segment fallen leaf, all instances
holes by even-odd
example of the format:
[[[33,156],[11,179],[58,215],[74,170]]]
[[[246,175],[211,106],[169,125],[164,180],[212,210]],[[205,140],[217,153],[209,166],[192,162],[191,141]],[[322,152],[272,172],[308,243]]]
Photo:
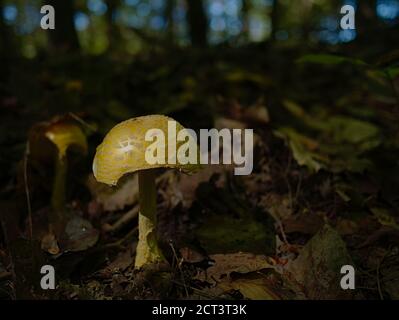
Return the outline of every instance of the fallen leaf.
[[[123,271],[134,263],[134,256],[131,251],[130,249],[120,254],[119,254],[115,260],[109,265],[108,266],[109,269],[114,270]]]
[[[282,276],[273,270],[264,271],[254,272],[243,274],[239,274],[234,277],[219,282],[216,287],[224,289],[225,292],[233,290],[239,291],[245,299],[258,300],[291,300],[295,298],[298,299],[304,296],[292,290],[291,284],[284,280]]]
[[[347,265],[355,266],[347,250],[345,242],[341,238],[339,234],[332,227],[325,225],[302,249],[297,259],[293,261],[288,265],[287,269],[293,276],[298,283],[300,283],[307,298],[312,299],[351,299],[355,297],[355,290],[343,290],[340,286],[341,275],[340,271],[342,266]]]
[[[41,245],[41,249],[53,255],[57,255],[60,251],[56,237],[53,233],[48,233],[42,238]]]
[[[312,212],[307,212],[305,211],[293,216],[288,217],[288,218],[283,220],[282,223],[284,227],[284,230],[286,234],[297,232],[304,234],[309,234],[313,235],[323,226],[324,222],[322,216]]]
[[[233,281],[228,285],[224,285],[226,289],[230,287],[231,288],[240,291],[243,296],[248,299],[255,300],[280,300],[280,297],[273,293],[267,286],[267,282],[264,279],[260,278],[258,279],[250,279],[252,280],[244,279],[240,279]]]
[[[96,244],[99,238],[99,232],[92,226],[90,222],[82,218],[76,216],[69,220],[65,228],[65,234],[66,238],[62,240],[61,244],[62,244],[63,251],[69,251],[73,252],[82,251],[86,250]]]
[[[120,181],[116,187],[110,187],[104,184],[97,182],[92,173],[87,180],[87,185],[94,199],[102,206],[105,211],[112,211],[121,210],[130,205],[134,204],[138,199],[138,186],[137,175],[131,175],[121,178]]]
[[[378,220],[381,225],[386,226],[399,230],[399,226],[395,219],[395,217],[391,215],[389,211],[387,209],[374,207],[375,208],[370,208],[370,209],[373,214]]]
[[[251,253],[237,252],[238,253],[222,254],[213,254],[208,257],[214,261],[213,266],[202,272],[197,275],[197,278],[204,281],[212,281],[212,279],[218,280],[225,276],[229,276],[231,272],[246,273],[260,270],[262,269],[273,268],[270,259],[264,255],[256,255]]]

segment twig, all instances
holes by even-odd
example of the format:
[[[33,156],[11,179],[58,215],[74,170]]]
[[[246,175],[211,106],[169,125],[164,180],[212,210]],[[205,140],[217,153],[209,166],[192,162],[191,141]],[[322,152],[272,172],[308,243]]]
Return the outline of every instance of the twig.
[[[190,289],[195,292],[199,295],[200,295],[206,298],[215,300],[216,299],[221,299],[221,298],[215,295],[211,295],[203,292],[202,290],[195,288],[191,286],[190,285]],[[181,283],[175,280],[173,280],[171,281],[177,285],[182,286],[186,286]],[[226,300],[224,299],[223,299],[221,300]]]
[[[71,117],[86,127],[93,132],[95,132],[98,130],[95,127],[88,123],[80,117],[74,113],[73,112],[69,112],[69,116]]]
[[[377,284],[378,290],[380,297],[381,300],[384,300],[383,294],[382,293],[380,279],[380,267],[384,259],[385,259],[386,253],[384,255],[379,262],[377,266],[376,272],[377,278]]]
[[[292,188],[288,177],[290,169],[291,169],[292,157],[291,153],[289,153],[289,160],[286,169],[284,173],[284,179],[286,183],[288,188],[288,192],[290,208],[291,214],[293,210],[293,197]]]
[[[377,291],[378,289],[377,288],[373,288],[360,286],[356,286],[356,289],[367,290],[373,291]]]
[[[104,224],[103,226],[103,230],[107,232],[111,232],[111,233],[119,230],[127,224],[138,216],[139,209],[139,205],[137,205],[127,212],[119,219],[113,224],[112,225],[108,224]]]
[[[391,76],[389,72],[390,71],[385,70],[385,73],[388,79],[390,84],[395,97],[397,103],[397,107],[399,107],[399,94],[398,90],[397,90],[395,85],[394,80]]]
[[[4,289],[0,287],[0,291],[7,295],[11,300],[16,300],[15,292],[15,288],[13,282],[9,280],[7,280],[5,284],[5,287],[7,287],[10,289],[8,290],[4,288]]]
[[[174,255],[175,260],[176,258],[177,265],[180,271],[181,277],[185,291],[187,298],[189,295],[185,281],[183,272],[180,263],[178,263],[178,258],[174,247],[172,241],[169,242],[169,243],[171,247],[172,251]]]
[[[15,271],[15,266],[13,257],[10,248],[8,235],[6,232],[6,226],[5,222],[1,218],[0,222],[2,230],[3,230],[4,238],[7,248],[9,248],[8,253],[10,262],[10,266],[12,281],[10,281],[10,287],[12,291],[11,294],[12,294],[11,298],[12,300],[16,300],[17,293],[16,292],[15,285],[17,282],[17,277]]]
[[[28,159],[30,152],[30,147],[29,140],[26,145],[26,147],[24,157],[24,182],[26,198],[28,211],[28,220],[30,236],[31,242],[33,238],[33,232],[32,213],[31,204],[29,187],[28,182],[28,172],[27,174],[28,168]]]
[[[11,278],[12,274],[11,272],[3,272],[1,273],[0,274],[0,281],[1,281]]]
[[[132,237],[137,233],[138,229],[136,226],[135,228],[128,233],[121,239],[112,243],[104,245],[103,247],[98,248],[99,251],[112,248],[118,247],[122,247],[122,244],[126,241]]]
[[[150,34],[143,31],[142,29],[133,27],[129,27],[129,30],[133,31],[141,40],[150,45],[160,47],[166,47],[164,48],[172,47],[176,47],[169,41],[156,36],[150,35]]]
[[[275,216],[277,215],[272,215],[277,223],[280,230],[281,234],[283,238],[283,240],[286,245],[290,245],[287,239],[284,229],[283,225],[280,219],[278,219],[280,218]]]
[[[297,186],[295,196],[295,201],[297,204],[298,199],[302,184],[302,174],[299,175],[299,180]]]

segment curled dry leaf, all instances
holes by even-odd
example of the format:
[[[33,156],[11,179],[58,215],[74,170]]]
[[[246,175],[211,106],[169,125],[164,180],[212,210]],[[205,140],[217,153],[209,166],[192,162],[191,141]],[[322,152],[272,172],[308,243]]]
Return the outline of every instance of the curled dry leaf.
[[[274,270],[268,269],[269,270],[264,270],[241,274],[236,273],[228,278],[224,278],[212,287],[204,290],[208,294],[214,294],[220,296],[226,296],[231,295],[238,291],[245,299],[258,300],[286,300],[299,299],[303,298],[303,294],[300,293],[293,290],[293,285],[276,272]]]
[[[91,173],[87,181],[87,185],[94,199],[102,206],[105,211],[112,211],[121,210],[125,208],[126,206],[131,205],[138,201],[138,186],[137,175],[133,174],[125,177],[121,179],[117,187],[110,187],[104,184],[97,182],[93,175]]]
[[[399,230],[399,225],[397,222],[395,217],[389,211],[389,210],[382,208],[377,208],[375,207],[370,209],[373,214],[378,220],[381,225],[393,228],[394,229]]]
[[[312,235],[316,233],[323,226],[324,222],[323,215],[322,213],[318,214],[313,212],[304,211],[299,214],[290,216],[282,221],[283,227],[284,225],[284,230],[287,234],[296,232],[304,234],[308,234]]]
[[[238,290],[246,299],[255,300],[281,300],[282,298],[281,296],[277,295],[274,291],[269,288],[270,284],[265,277],[260,277],[253,279],[240,279],[234,280],[230,282],[222,282],[219,286],[225,290]]]
[[[184,197],[183,202],[183,206],[188,209],[196,198],[196,191],[199,185],[204,182],[208,182],[214,174],[220,174],[220,177],[216,183],[221,188],[224,183],[224,173],[232,169],[231,167],[222,165],[214,165],[203,167],[205,168],[194,175],[180,175],[180,179],[177,185],[177,187]]]
[[[134,265],[134,254],[133,254],[131,249],[130,248],[124,252],[119,253],[115,259],[107,266],[103,269],[98,272],[98,276],[106,278],[110,278],[114,273],[118,272],[122,272],[128,268],[130,266]]]
[[[55,235],[51,232],[50,232],[43,236],[43,237],[41,241],[41,249],[53,255],[57,255],[60,251]]]
[[[247,273],[269,268],[273,268],[273,263],[269,257],[262,255],[256,255],[251,253],[237,252],[239,253],[223,254],[214,254],[209,256],[210,259],[214,260],[214,265],[208,268],[206,272],[202,271],[197,275],[197,279],[204,281],[217,281],[225,276],[229,277],[232,272],[243,273]]]

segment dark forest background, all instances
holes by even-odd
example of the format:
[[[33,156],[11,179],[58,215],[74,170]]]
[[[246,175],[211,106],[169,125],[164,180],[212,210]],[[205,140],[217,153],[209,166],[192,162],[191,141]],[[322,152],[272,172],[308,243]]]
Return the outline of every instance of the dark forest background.
[[[399,0],[11,0],[0,0],[0,297],[6,299],[139,299],[143,298],[304,299],[399,299],[399,86]],[[167,114],[189,128],[253,128],[255,132],[254,173],[246,177],[235,177],[229,168],[209,167],[193,177],[161,172],[157,184],[160,243],[170,264],[167,270],[151,270],[143,274],[133,268],[137,230],[137,181],[129,176],[114,190],[96,182],[92,174],[92,163],[96,148],[113,125],[130,118],[150,114]],[[76,123],[84,133],[89,146],[85,156],[69,153],[64,207],[77,222],[62,242],[47,234],[47,218],[54,209],[50,201],[56,169],[47,156],[56,151],[36,142],[50,125],[64,121]],[[38,286],[39,267],[45,263],[56,265],[57,291],[44,293]],[[339,265],[356,265],[357,290],[343,292],[339,286]],[[56,30],[41,30],[40,25],[40,7],[46,3],[55,7]],[[356,30],[342,30],[340,8],[346,4],[354,6],[356,11]]]
[[[159,46],[200,47],[227,45],[234,47],[245,45],[249,43],[278,42],[287,46],[298,44],[308,47],[324,44],[333,46],[363,40],[383,31],[385,35],[395,28],[398,16],[398,3],[394,0],[366,0],[362,1],[350,0],[345,1],[337,0],[316,1],[302,0],[294,3],[290,1],[254,0],[187,1],[181,0],[162,0],[148,1],[130,0],[50,1],[12,1],[2,0],[0,6],[2,14],[1,27],[3,55],[14,57],[36,58],[50,53],[54,50],[79,51],[83,53],[97,55],[109,53],[131,56],[141,50]],[[46,4],[53,5],[57,13],[57,27],[55,32],[43,32],[40,28],[40,7]],[[340,8],[346,4],[356,7],[356,31],[341,30],[339,26]]]

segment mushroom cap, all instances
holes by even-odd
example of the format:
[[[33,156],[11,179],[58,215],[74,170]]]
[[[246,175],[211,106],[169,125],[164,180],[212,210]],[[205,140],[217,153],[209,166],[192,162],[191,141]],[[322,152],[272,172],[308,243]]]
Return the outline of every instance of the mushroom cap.
[[[65,157],[68,147],[77,147],[86,154],[88,149],[87,141],[86,137],[83,132],[79,126],[73,123],[69,122],[57,122],[48,126],[48,127],[45,131],[45,136],[57,147],[59,154],[58,154],[60,158]]]
[[[200,168],[200,164],[181,164],[177,158],[175,164],[169,163],[168,158],[168,121],[174,121],[176,124],[176,136],[184,127],[172,118],[162,115],[150,115],[133,118],[119,123],[108,132],[103,141],[97,148],[95,157],[93,163],[93,172],[97,181],[110,185],[116,185],[119,179],[125,174],[147,169],[162,168],[172,168],[180,170],[186,173],[191,173],[196,171]],[[145,155],[147,148],[155,141],[146,141],[145,137],[148,130],[157,129],[162,131],[165,138],[165,143],[162,147],[165,155],[165,164],[151,164],[146,161]],[[174,146],[170,146],[177,152],[179,146],[185,143],[184,141],[180,142],[174,139]],[[198,147],[196,144],[197,152],[199,156]]]

